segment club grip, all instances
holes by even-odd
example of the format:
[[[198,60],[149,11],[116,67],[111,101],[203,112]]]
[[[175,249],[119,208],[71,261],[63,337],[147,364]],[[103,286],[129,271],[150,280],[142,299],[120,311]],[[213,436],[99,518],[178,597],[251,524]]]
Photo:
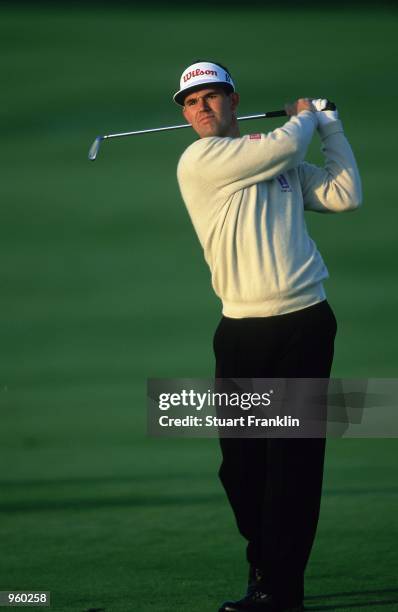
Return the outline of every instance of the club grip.
[[[265,114],[267,118],[271,117],[277,117],[286,116],[287,114],[285,110],[279,110],[275,111],[270,111],[266,113]]]
[[[334,111],[336,110],[336,106],[335,103],[328,100],[327,101],[326,107],[322,110],[327,110]]]

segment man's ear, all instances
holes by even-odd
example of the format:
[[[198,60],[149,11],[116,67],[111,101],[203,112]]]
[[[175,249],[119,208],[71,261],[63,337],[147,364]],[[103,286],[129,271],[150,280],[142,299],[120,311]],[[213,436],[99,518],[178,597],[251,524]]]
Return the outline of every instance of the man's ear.
[[[182,108],[182,114],[186,121],[189,123],[189,122],[186,116],[185,106],[183,107]]]
[[[230,94],[231,104],[231,110],[234,111],[236,110],[239,104],[240,98],[239,94],[237,92],[233,92]]]

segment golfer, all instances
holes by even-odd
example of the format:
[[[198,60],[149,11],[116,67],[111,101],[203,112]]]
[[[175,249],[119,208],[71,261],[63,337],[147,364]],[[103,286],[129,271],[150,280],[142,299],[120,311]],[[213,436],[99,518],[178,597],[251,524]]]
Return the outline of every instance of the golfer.
[[[329,275],[316,245],[308,234],[304,212],[333,213],[355,210],[361,204],[361,184],[355,160],[336,111],[323,111],[325,100],[300,99],[285,108],[290,120],[270,133],[240,135],[237,116],[239,97],[229,70],[220,64],[207,61],[197,61],[183,72],[179,90],[173,97],[200,138],[185,150],[178,164],[178,181],[182,195],[210,268],[213,288],[223,303],[222,317],[214,336],[217,378],[328,378],[331,370],[337,322],[326,298],[323,282]],[[247,541],[249,576],[247,593],[242,599],[223,603],[219,612],[251,611],[280,612],[303,610],[304,574],[316,532],[320,505],[325,447],[324,438],[221,438],[222,461],[220,476],[241,534]],[[308,147],[316,131],[320,136],[326,166],[318,167],[304,161]]]

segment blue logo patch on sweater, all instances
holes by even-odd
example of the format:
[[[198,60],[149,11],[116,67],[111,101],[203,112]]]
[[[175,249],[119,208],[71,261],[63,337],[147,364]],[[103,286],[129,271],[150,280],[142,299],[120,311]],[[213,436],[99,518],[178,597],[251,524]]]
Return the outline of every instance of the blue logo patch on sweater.
[[[291,192],[292,190],[286,178],[283,174],[280,175],[276,177],[276,178],[280,185],[282,193],[283,192]]]

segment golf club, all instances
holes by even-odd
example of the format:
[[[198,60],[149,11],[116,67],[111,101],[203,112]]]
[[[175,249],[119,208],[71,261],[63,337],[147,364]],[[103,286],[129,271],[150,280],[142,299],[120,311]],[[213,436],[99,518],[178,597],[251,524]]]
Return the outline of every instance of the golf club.
[[[142,134],[173,130],[184,128],[190,128],[191,124],[182,124],[178,125],[168,126],[163,127],[148,129],[104,135],[97,136],[90,149],[88,155],[88,159],[94,162],[98,154],[101,143],[103,140],[107,139],[138,135]],[[277,110],[258,114],[242,116],[237,118],[238,121],[250,120],[268,118],[287,116],[286,110]],[[335,110],[336,108],[335,103],[327,101],[327,104],[323,110]]]

